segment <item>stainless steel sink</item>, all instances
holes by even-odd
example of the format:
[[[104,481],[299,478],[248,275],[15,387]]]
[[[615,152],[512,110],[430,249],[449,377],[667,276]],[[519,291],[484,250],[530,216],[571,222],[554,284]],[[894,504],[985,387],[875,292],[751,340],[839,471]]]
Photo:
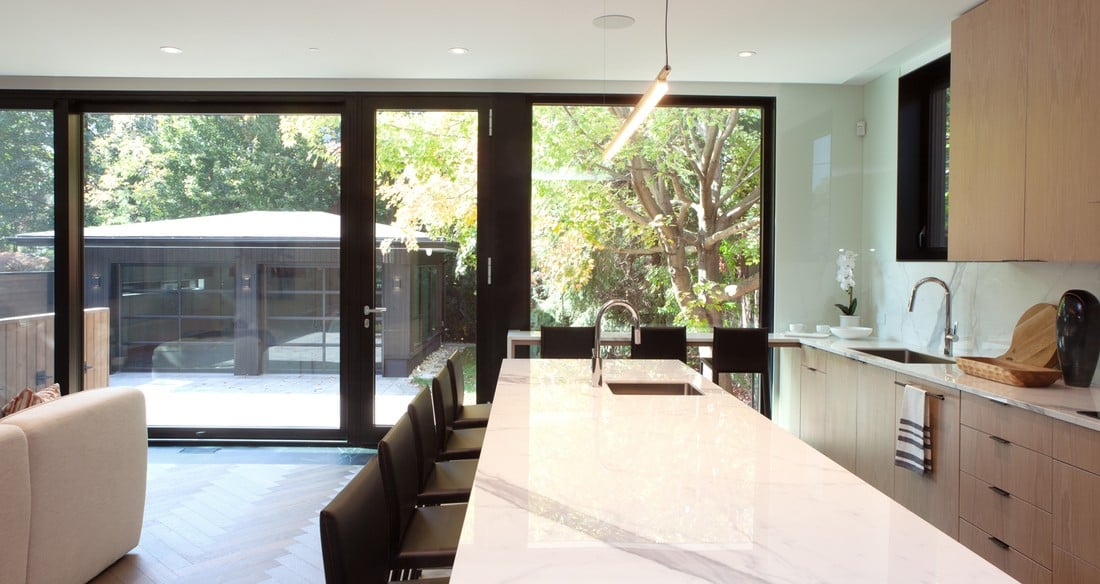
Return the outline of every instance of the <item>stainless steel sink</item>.
[[[912,364],[947,364],[954,363],[953,359],[923,353],[900,348],[867,348],[865,349],[852,349],[859,352],[891,360],[896,362]]]
[[[690,384],[681,382],[625,382],[605,381],[605,384],[612,393],[618,395],[671,395],[692,396],[703,395],[700,391]]]

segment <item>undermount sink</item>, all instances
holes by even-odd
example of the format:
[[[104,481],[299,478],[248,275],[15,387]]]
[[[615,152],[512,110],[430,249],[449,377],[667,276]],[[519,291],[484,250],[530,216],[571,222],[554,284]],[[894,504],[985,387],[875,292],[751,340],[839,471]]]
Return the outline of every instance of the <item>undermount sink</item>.
[[[900,348],[867,348],[865,349],[852,349],[859,352],[891,360],[896,362],[912,364],[949,364],[954,363],[953,359],[923,353]]]
[[[690,384],[681,382],[624,382],[606,381],[605,384],[614,395],[669,395],[692,396],[703,395],[700,391]]]

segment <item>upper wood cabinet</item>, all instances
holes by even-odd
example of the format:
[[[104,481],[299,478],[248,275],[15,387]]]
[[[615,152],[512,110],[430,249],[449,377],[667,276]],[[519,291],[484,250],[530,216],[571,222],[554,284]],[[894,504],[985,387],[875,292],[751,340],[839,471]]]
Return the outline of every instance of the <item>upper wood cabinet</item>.
[[[950,177],[948,259],[953,260],[999,260],[1023,257],[1025,175],[1027,55],[1027,25],[1026,0],[989,0],[957,19],[952,25]]]
[[[1029,21],[1027,143],[1027,192],[1025,213],[1026,259],[1058,261],[1100,261],[1100,166],[1096,159],[1100,146],[1100,111],[1095,103],[1100,87],[1100,3],[1095,0],[1030,0],[1028,11]]]
[[[1100,165],[1092,160],[1100,149],[1100,113],[1089,100],[1100,88],[1100,4],[1093,0],[988,0],[955,21],[952,28],[951,159],[949,260],[1007,260],[1100,261]]]

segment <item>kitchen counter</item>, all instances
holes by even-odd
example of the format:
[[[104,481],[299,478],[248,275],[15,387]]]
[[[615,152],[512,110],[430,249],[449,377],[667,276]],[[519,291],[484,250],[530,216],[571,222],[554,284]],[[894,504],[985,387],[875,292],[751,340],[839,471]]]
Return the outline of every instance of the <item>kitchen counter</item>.
[[[1009,576],[678,361],[605,360],[605,381],[687,381],[704,394],[696,396],[613,395],[606,387],[591,387],[588,360],[507,359],[502,363],[494,404],[451,579],[452,584],[498,582],[836,582],[840,583],[1011,582]]]
[[[507,359],[515,358],[516,348],[523,346],[538,346],[541,342],[541,330],[520,330],[510,329],[507,333]],[[601,345],[630,346],[630,333],[626,331],[604,331],[601,335]],[[703,347],[711,346],[713,339],[713,334],[710,330],[705,332],[693,331],[687,331],[686,336],[688,346]],[[771,333],[769,337],[769,346],[774,348],[783,347],[800,347],[799,339],[779,334]]]
[[[1066,386],[1061,380],[1048,387],[1029,388],[1007,385],[967,374],[953,364],[905,364],[860,352],[859,348],[905,347],[897,341],[881,341],[876,339],[848,340],[830,339],[801,339],[802,345],[817,348],[863,362],[899,372],[935,383],[955,388],[961,391],[1000,401],[1070,423],[1100,431],[1100,419],[1079,414],[1079,411],[1100,411],[1100,387],[1080,388]]]

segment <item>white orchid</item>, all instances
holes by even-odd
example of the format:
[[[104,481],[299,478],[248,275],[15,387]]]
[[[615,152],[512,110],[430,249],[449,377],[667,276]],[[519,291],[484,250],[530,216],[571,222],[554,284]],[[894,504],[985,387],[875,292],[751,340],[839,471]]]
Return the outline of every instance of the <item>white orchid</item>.
[[[841,290],[848,294],[848,305],[837,303],[835,306],[840,310],[842,314],[850,316],[855,314],[857,304],[857,300],[854,296],[855,278],[854,279],[855,259],[858,254],[850,250],[841,250],[836,261],[838,267],[837,271],[836,280],[840,285]]]

